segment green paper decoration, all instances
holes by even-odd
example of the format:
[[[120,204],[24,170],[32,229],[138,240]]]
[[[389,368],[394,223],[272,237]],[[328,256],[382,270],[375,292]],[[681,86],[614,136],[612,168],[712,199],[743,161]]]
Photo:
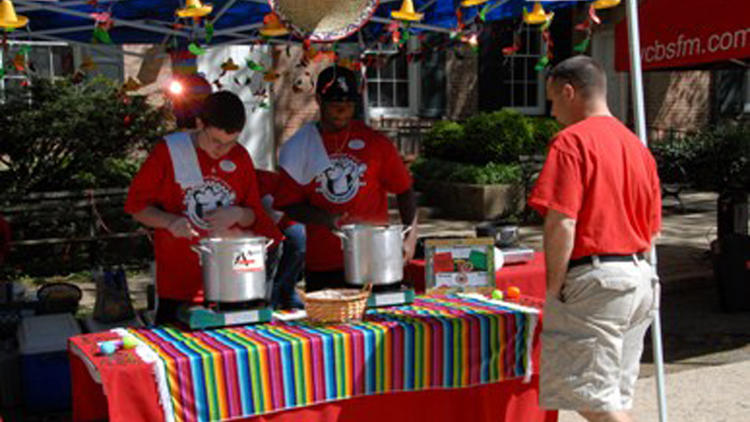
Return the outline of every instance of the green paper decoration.
[[[486,15],[491,9],[491,5],[489,4],[487,4],[480,10],[479,15],[479,16],[482,22],[486,21]]]
[[[205,25],[206,36],[205,41],[207,45],[211,42],[214,32],[214,26],[212,22],[211,21],[207,21]]]
[[[584,53],[588,49],[590,42],[590,38],[588,37],[582,41],[578,44],[573,47],[573,50],[579,53]]]
[[[5,75],[5,70],[4,68],[0,68],[0,79],[2,79]]]
[[[547,56],[542,56],[535,66],[534,70],[538,72],[544,70],[549,64],[549,57]]]
[[[93,37],[95,42],[100,42],[106,44],[113,44],[113,43],[109,34],[107,31],[100,27],[96,27],[93,32]]]
[[[206,50],[194,43],[190,43],[188,47],[188,50],[193,54],[197,56],[199,56],[205,54]]]
[[[252,70],[257,72],[261,72],[265,73],[266,71],[265,67],[260,64],[257,63],[250,59],[247,59],[246,62],[248,68]]]

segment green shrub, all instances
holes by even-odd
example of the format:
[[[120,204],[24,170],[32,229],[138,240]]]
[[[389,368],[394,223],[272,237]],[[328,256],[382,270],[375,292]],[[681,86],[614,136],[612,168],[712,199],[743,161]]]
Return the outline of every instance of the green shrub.
[[[658,165],[660,178],[663,183],[688,183],[699,189],[721,192],[737,189],[750,191],[750,123],[739,124],[733,123],[705,129],[697,133],[684,135],[670,134],[663,140],[652,143],[650,147]]]
[[[522,176],[520,166],[516,164],[505,164],[489,163],[485,165],[476,165],[447,161],[438,159],[420,158],[412,165],[411,170],[419,186],[419,181],[442,181],[458,183],[481,184],[516,184],[521,183]]]
[[[442,120],[435,123],[432,129],[426,135],[423,143],[424,155],[432,157],[449,157],[454,155],[463,148],[463,144],[465,133],[463,125],[457,122],[446,120]]]
[[[534,144],[533,127],[528,118],[517,112],[509,109],[489,113],[483,113],[473,116],[466,120],[465,125],[467,159],[462,161],[475,164],[486,164],[490,162],[505,163],[518,162],[518,156],[527,152],[529,146]]]
[[[166,130],[165,110],[148,105],[144,96],[122,96],[114,82],[100,77],[77,85],[68,79],[53,82],[43,79],[33,80],[30,86],[12,94],[5,104],[0,105],[0,125],[2,132],[0,139],[0,159],[3,169],[0,173],[0,190],[6,198],[31,192],[126,186],[137,168],[136,152],[147,148],[162,137]]]
[[[551,139],[563,128],[555,119],[547,117],[529,117],[530,121],[532,122],[534,135],[534,142],[530,149],[530,154],[538,154],[543,152]]]
[[[428,157],[471,164],[484,165],[491,163],[518,163],[518,155],[529,155],[543,152],[548,140],[560,127],[550,119],[530,118],[510,109],[504,109],[496,112],[478,114],[461,123],[449,121],[439,121],[427,135],[424,144],[424,155]]]
[[[701,132],[694,141],[696,150],[689,164],[688,172],[694,184],[700,188],[713,190],[720,193],[736,189],[750,191],[750,123],[744,123],[736,124],[730,123],[713,128],[709,128]]]

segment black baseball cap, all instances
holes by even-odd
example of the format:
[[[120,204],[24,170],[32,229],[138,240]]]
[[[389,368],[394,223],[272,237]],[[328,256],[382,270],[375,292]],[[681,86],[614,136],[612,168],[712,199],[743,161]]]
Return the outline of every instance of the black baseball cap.
[[[354,72],[347,68],[340,66],[331,66],[320,72],[316,85],[316,92],[324,102],[339,101],[351,101],[356,102],[360,99],[357,82]]]

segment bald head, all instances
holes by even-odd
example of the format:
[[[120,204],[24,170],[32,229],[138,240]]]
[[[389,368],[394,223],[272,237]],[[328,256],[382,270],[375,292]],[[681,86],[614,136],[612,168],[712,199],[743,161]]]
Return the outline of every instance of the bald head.
[[[587,99],[600,98],[606,98],[607,90],[606,75],[604,70],[600,63],[588,56],[583,55],[579,55],[567,59],[556,65],[548,74],[548,80],[557,90],[566,84],[570,84],[581,96]]]

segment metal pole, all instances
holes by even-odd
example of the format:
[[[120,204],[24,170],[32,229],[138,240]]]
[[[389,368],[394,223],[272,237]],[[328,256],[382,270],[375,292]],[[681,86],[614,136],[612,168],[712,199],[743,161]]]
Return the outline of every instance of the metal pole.
[[[87,19],[94,20],[96,19],[88,13],[80,11],[45,3],[45,4],[38,3],[30,0],[15,0],[15,4],[32,7],[41,5],[44,10]],[[146,31],[178,36],[189,38],[189,34],[169,29],[146,25],[140,22],[113,18],[112,20],[116,25],[125,26]]]
[[[638,0],[626,0],[627,8],[627,18],[630,50],[630,71],[632,83],[632,92],[636,129],[636,133],[644,144],[648,146],[641,60],[640,47],[638,4]],[[659,422],[667,422],[667,413],[665,387],[660,312],[661,289],[658,280],[655,285],[654,304],[652,308],[653,323],[651,329],[652,336],[653,356],[656,368],[656,380],[659,418]],[[651,262],[655,269],[657,265],[657,256],[655,246],[651,251]]]

